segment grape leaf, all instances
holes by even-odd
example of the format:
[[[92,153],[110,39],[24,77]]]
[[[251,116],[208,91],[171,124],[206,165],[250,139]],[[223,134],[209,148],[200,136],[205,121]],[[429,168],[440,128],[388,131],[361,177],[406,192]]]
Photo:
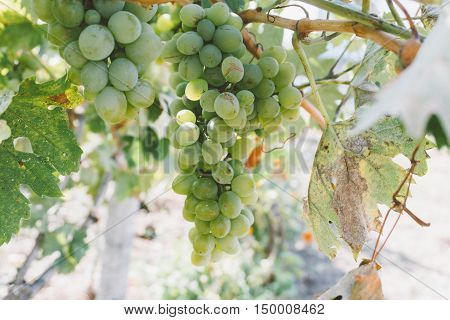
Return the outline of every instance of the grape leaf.
[[[18,231],[21,220],[28,217],[30,211],[28,199],[20,192],[20,185],[28,185],[38,196],[57,197],[61,196],[58,184],[57,173],[66,174],[77,171],[82,151],[77,144],[74,134],[68,127],[67,115],[62,107],[72,105],[74,100],[68,98],[64,93],[71,89],[69,83],[65,78],[41,84],[35,84],[31,79],[24,82],[18,94],[14,97],[6,110],[0,117],[6,121],[11,130],[11,137],[0,144],[0,216],[0,244],[8,242],[13,234]],[[26,137],[30,140],[34,153],[26,153],[15,150],[13,142],[16,137]],[[48,106],[57,106],[53,110],[49,110]],[[54,96],[60,97],[55,102]]]
[[[401,73],[399,77],[380,91],[373,106],[362,113],[355,131],[356,133],[364,131],[385,115],[398,116],[404,123],[410,135],[417,138],[424,135],[429,120],[432,115],[436,115],[439,119],[446,136],[450,138],[450,108],[448,104],[450,100],[449,80],[450,60],[450,43],[448,35],[450,34],[450,6],[444,6],[439,20],[423,44],[413,64]]]
[[[400,122],[396,119],[388,117],[378,122],[372,129],[357,136],[350,136],[348,132],[354,124],[354,119],[336,123],[333,127],[339,139],[339,143],[331,129],[327,129],[323,135],[315,157],[308,193],[307,207],[304,214],[315,235],[320,249],[331,258],[335,257],[342,238],[351,248],[356,259],[363,246],[370,230],[378,230],[380,213],[377,204],[391,205],[393,195],[405,176],[407,171],[391,159],[396,156],[402,154],[410,158],[419,142],[409,138]],[[418,162],[414,173],[421,176],[427,172],[426,150],[434,146],[426,139],[421,145],[414,158]]]

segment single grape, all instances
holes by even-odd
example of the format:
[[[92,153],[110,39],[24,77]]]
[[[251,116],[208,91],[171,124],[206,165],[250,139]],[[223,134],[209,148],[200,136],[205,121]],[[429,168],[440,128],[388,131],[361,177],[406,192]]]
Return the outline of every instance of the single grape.
[[[256,87],[262,80],[263,79],[263,75],[261,70],[258,65],[252,64],[245,64],[244,67],[244,75],[242,79],[238,84],[239,87],[243,89],[252,89]]]
[[[199,36],[197,32],[193,31],[189,31],[184,33],[178,38],[177,43],[177,49],[182,53],[186,55],[193,55],[199,52],[202,48],[204,43],[203,38]]]
[[[203,256],[194,251],[192,251],[191,258],[191,262],[194,266],[198,267],[202,267],[206,266],[209,262],[211,258],[211,256],[209,255],[205,255]]]
[[[180,110],[176,115],[176,120],[179,125],[180,125],[187,122],[195,123],[196,122],[196,118],[195,114],[191,111],[186,109],[182,110]]]
[[[182,100],[180,99],[174,99],[169,105],[169,109],[170,113],[172,116],[176,116],[178,112],[184,109],[185,109],[185,107]]]
[[[201,159],[201,148],[199,144],[196,143],[191,145],[181,148],[178,159],[178,164],[183,168],[181,169],[186,169],[188,170],[199,163]]]
[[[175,92],[178,97],[182,97],[185,93],[185,92],[188,82],[184,81],[183,81],[176,85]]]
[[[198,203],[200,203],[200,200],[196,198],[193,194],[189,194],[186,198],[184,204],[184,209],[189,212],[193,214],[195,214],[195,208]]]
[[[258,61],[258,65],[260,68],[264,77],[269,79],[275,77],[279,71],[279,64],[278,62],[275,58],[267,56],[262,58]]]
[[[179,13],[180,15],[180,19],[182,23],[189,27],[196,27],[197,23],[205,17],[205,13],[204,9],[200,6],[195,4],[190,4],[183,6]]]
[[[230,148],[235,144],[237,139],[237,135],[234,131],[230,139],[223,143],[223,147],[226,148]]]
[[[221,67],[222,73],[224,77],[228,82],[235,83],[239,82],[244,76],[244,67],[241,61],[233,56],[229,56],[223,60]]]
[[[54,22],[55,18],[52,13],[51,8],[52,8],[53,0],[33,0],[32,3],[32,7],[38,18],[45,22],[49,23]]]
[[[200,100],[200,104],[203,110],[207,111],[208,112],[214,112],[214,102],[218,95],[220,94],[218,90],[214,89],[206,91],[201,97]]]
[[[112,85],[117,89],[123,91],[128,91],[134,88],[138,81],[138,72],[136,66],[129,60],[125,58],[120,58],[113,60],[109,67],[109,79]]]
[[[150,25],[146,23],[141,23],[142,31],[140,35],[137,40],[129,44],[125,45],[125,53],[128,59],[138,65],[140,64],[145,65],[154,60],[159,56],[163,48],[163,45],[160,38],[156,34]]]
[[[188,56],[182,59],[179,65],[178,70],[179,74],[181,78],[187,81],[195,80],[196,79],[201,77],[204,68],[200,61],[199,56],[197,55],[191,55],[193,56]]]
[[[125,10],[133,14],[142,22],[148,22],[154,17],[157,12],[158,8],[158,5],[152,5],[149,7],[145,7],[139,4],[130,2],[126,2],[124,7],[124,11]]]
[[[217,183],[222,184],[230,184],[233,179],[234,175],[233,169],[231,165],[228,162],[224,161],[219,161],[213,169],[212,174],[213,178]]]
[[[189,122],[185,122],[187,123],[184,123],[177,129],[176,134],[176,139],[180,146],[187,146],[193,144],[197,141],[199,137],[200,131],[197,125],[193,123]]]
[[[195,213],[190,212],[185,209],[187,208],[183,208],[182,214],[184,219],[188,222],[194,222],[195,220]]]
[[[229,162],[233,169],[234,177],[235,177],[242,174],[244,171],[244,164],[239,160],[233,159]]]
[[[241,201],[239,197],[235,192],[231,191],[227,191],[223,193],[222,193],[219,198],[219,205],[220,211],[224,216],[229,218],[232,219],[237,217],[241,211],[242,209],[242,205]]]
[[[81,81],[86,90],[96,93],[100,92],[104,88],[105,88],[108,83],[108,72],[106,63],[102,61],[95,62],[91,61],[86,63],[81,70]]]
[[[191,174],[182,174],[184,173],[180,174],[173,180],[172,184],[172,188],[175,193],[182,195],[188,195],[191,191],[193,184],[197,181],[197,177],[195,175]]]
[[[48,25],[47,35],[48,39],[52,43],[57,46],[63,46],[71,42],[76,40],[80,34],[81,30],[78,28],[67,28],[57,22],[53,22]]]
[[[201,201],[196,205],[195,210],[196,217],[201,220],[206,221],[211,221],[215,219],[219,214],[220,212],[218,203],[214,200],[203,200],[205,201]]]
[[[258,113],[258,117],[266,119],[272,119],[276,117],[279,114],[280,110],[280,106],[278,102],[272,97],[267,98],[263,99],[258,99],[256,102],[256,108]]]
[[[234,178],[231,184],[232,190],[234,192],[240,197],[247,197],[252,195],[252,194],[255,190],[255,184],[254,180],[252,176],[248,174],[243,174]]]
[[[109,18],[108,23],[108,27],[112,33],[116,41],[122,44],[128,44],[133,42],[138,39],[142,31],[142,27],[141,23],[137,17],[131,13],[126,11],[120,11],[115,13]]]
[[[167,13],[162,13],[164,14],[159,15],[156,22],[156,29],[160,31],[161,32],[170,32],[175,26],[175,24],[171,15]]]
[[[197,229],[199,233],[203,235],[211,233],[210,232],[210,222],[208,221],[204,221],[197,218],[195,218],[194,222]]]
[[[278,74],[272,79],[274,82],[277,88],[282,88],[292,84],[295,78],[296,74],[296,69],[294,65],[290,62],[284,62],[280,64]]]
[[[230,219],[221,214],[213,220],[212,220],[210,224],[210,228],[212,235],[216,237],[217,238],[222,238],[226,236],[230,231],[231,227],[231,223]]]
[[[241,30],[243,27],[243,22],[241,17],[237,14],[233,12],[230,12],[230,15],[226,23],[227,24],[232,26],[239,30]]]
[[[233,147],[228,151],[232,154],[232,158],[241,161],[246,161],[248,157],[256,145],[255,139],[254,139],[250,136],[246,135],[242,135],[236,142]]]
[[[235,95],[229,92],[224,92],[219,94],[215,100],[214,105],[214,109],[217,114],[223,119],[233,119],[238,115],[239,111],[239,104],[238,100]]]
[[[203,73],[203,77],[208,83],[209,84],[215,87],[219,87],[223,86],[226,82],[226,79],[223,77],[222,72],[220,67],[216,67],[214,68],[205,68],[204,72]]]
[[[211,256],[210,261],[214,263],[214,262],[218,262],[224,255],[224,251],[223,251],[219,248],[216,246],[211,253]]]
[[[283,108],[290,109],[298,108],[299,105],[302,98],[301,92],[297,88],[290,86],[288,86],[279,91],[278,97],[280,104]]]
[[[121,92],[112,87],[107,86],[96,97],[95,101],[95,105],[97,112],[102,119],[111,124],[115,124],[118,123],[124,119],[127,108],[127,101],[125,95]]]
[[[222,60],[222,54],[219,48],[212,44],[207,44],[200,50],[199,54],[200,60],[205,67],[212,68],[218,66]]]
[[[234,129],[239,130],[244,128],[247,122],[247,117],[246,112],[242,107],[239,111],[239,112],[235,118],[231,119],[224,119],[225,123],[229,126]]]
[[[213,141],[209,139],[208,139],[203,143],[202,148],[202,154],[204,161],[208,164],[215,164],[219,162],[222,159],[223,155],[223,149],[221,144]]]
[[[204,19],[198,22],[196,30],[198,34],[202,37],[204,41],[208,42],[212,40],[214,35],[215,30],[215,26],[211,21],[207,19]]]
[[[189,82],[186,87],[185,93],[187,98],[192,101],[198,101],[200,100],[202,95],[208,90],[208,84],[205,80],[201,79],[194,79],[196,80],[189,81]]]
[[[115,13],[122,10],[124,8],[125,2],[126,1],[118,0],[93,0],[93,4],[95,9],[100,13],[103,18],[108,18],[112,16]]]
[[[233,52],[232,53],[233,56],[239,59],[243,57],[247,51],[247,49],[245,45],[243,44],[241,44],[238,50],[237,50]]]
[[[67,73],[68,78],[70,82],[76,85],[82,85],[81,78],[81,70],[77,69],[73,67],[70,67]]]
[[[245,90],[240,90],[236,95],[237,98],[241,107],[249,106],[253,104],[255,99],[254,95],[251,91]]]
[[[241,214],[239,216],[231,220],[231,225],[230,234],[238,237],[242,237],[248,234],[249,230],[250,230],[251,224],[247,217],[245,215]]]
[[[199,199],[204,200],[212,200],[217,198],[218,188],[216,182],[212,179],[208,177],[202,177],[195,182],[192,189],[192,193]]]
[[[216,245],[223,251],[231,255],[236,254],[240,249],[240,244],[238,238],[235,236],[228,234],[228,235],[222,238],[220,238],[216,239]]]
[[[106,58],[111,54],[114,49],[115,44],[113,35],[107,28],[101,25],[90,25],[83,30],[80,35],[79,40],[79,46],[82,53],[86,58],[90,60],[97,61],[102,60]]]
[[[241,212],[241,215],[245,216],[248,220],[251,226],[252,225],[253,225],[255,220],[254,217],[253,213],[248,209],[247,208],[243,208]]]
[[[79,69],[83,67],[87,60],[82,54],[79,48],[78,41],[73,41],[66,46],[64,50],[63,56],[66,62],[72,66]]]
[[[82,1],[78,0],[52,0],[51,11],[54,17],[59,23],[65,27],[69,28],[73,28],[79,26],[83,20],[84,16],[84,7]]]
[[[264,51],[261,56],[262,58],[267,57],[271,57],[275,58],[278,62],[279,64],[283,63],[286,59],[287,58],[287,54],[283,47],[279,46],[272,46],[265,50]]]
[[[257,192],[253,192],[250,196],[246,197],[241,197],[241,200],[244,205],[256,205],[258,198],[258,194]]]
[[[196,237],[200,235],[200,234],[197,228],[196,227],[192,227],[189,231],[188,233],[188,237],[191,242],[192,243]]]
[[[84,20],[87,25],[98,24],[101,22],[101,17],[98,11],[97,11],[93,9],[90,9],[86,11],[84,16]]]
[[[154,103],[156,95],[155,91],[151,84],[147,81],[143,80],[139,80],[136,85],[132,90],[126,92],[127,101],[132,105],[137,108],[148,108]]]
[[[288,121],[296,121],[300,116],[300,110],[299,108],[291,109],[286,109],[282,108],[281,110],[281,114],[282,118]]]
[[[215,245],[213,236],[209,235],[199,235],[194,239],[193,244],[194,249],[197,254],[202,255],[209,255],[213,249]]]
[[[205,16],[217,26],[220,26],[224,24],[228,21],[230,14],[230,10],[228,6],[228,5],[223,2],[216,2],[208,9]]]
[[[275,85],[273,81],[265,78],[252,90],[255,96],[260,99],[267,98],[271,97],[275,91]]]
[[[224,120],[223,120],[217,117],[210,120],[207,125],[207,132],[210,138],[215,141],[220,143],[224,143],[231,139],[233,135],[234,131],[232,128],[225,124]]]
[[[222,25],[217,28],[214,34],[213,43],[223,51],[227,53],[231,53],[238,50],[243,41],[242,35],[240,31],[232,26],[228,25]]]
[[[166,42],[166,43],[162,49],[160,56],[165,60],[168,62],[173,63],[179,63],[182,59],[185,56],[178,50],[177,45],[177,41],[180,35],[182,34],[176,34],[172,39]]]

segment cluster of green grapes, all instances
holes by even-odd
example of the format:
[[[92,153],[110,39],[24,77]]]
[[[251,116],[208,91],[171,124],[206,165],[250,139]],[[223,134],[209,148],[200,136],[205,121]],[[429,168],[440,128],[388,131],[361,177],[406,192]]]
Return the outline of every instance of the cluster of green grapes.
[[[151,61],[158,57],[162,47],[161,41],[148,23],[155,15],[158,9],[157,5],[149,7],[143,7],[137,4],[118,0],[93,0],[85,3],[80,0],[33,0],[33,7],[35,12],[40,19],[48,23],[48,40],[60,48],[61,55],[71,67],[68,73],[70,81],[75,84],[84,86],[84,95],[89,100],[95,100],[95,106],[98,113],[105,121],[111,124],[117,123],[125,119],[127,115],[133,114],[136,108],[146,108],[152,105],[155,99],[155,91],[151,84],[141,77],[149,65]]]
[[[299,118],[300,91],[292,85],[296,72],[295,66],[286,60],[286,51],[279,46],[268,49],[257,63],[244,63],[240,60],[246,52],[241,32],[243,22],[239,16],[231,12],[225,3],[219,2],[206,9],[194,4],[183,6],[179,13],[182,32],[176,33],[165,45],[160,56],[175,65],[178,72],[171,78],[178,98],[172,101],[168,109],[174,118],[168,130],[174,145],[179,150],[178,166],[182,172],[173,182],[173,188],[176,193],[186,195],[183,215],[186,220],[195,223],[189,234],[194,250],[191,257],[194,265],[202,265],[219,260],[224,253],[235,254],[240,248],[239,238],[247,235],[254,220],[252,212],[244,206],[254,205],[258,198],[253,176],[247,172],[243,163],[253,148],[253,134],[268,135],[279,127],[283,119],[290,121]]]

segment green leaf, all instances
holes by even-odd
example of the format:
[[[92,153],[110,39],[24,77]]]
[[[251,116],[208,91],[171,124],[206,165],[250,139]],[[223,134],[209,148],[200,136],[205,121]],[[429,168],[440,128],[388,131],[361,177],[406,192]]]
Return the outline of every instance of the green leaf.
[[[82,150],[78,146],[74,134],[68,127],[67,113],[60,107],[49,110],[49,106],[67,105],[72,102],[60,99],[60,103],[51,97],[61,96],[69,90],[70,84],[64,79],[54,81],[42,84],[36,84],[29,80],[24,83],[17,96],[15,96],[5,112],[0,117],[1,119],[6,121],[11,130],[11,137],[0,144],[0,201],[0,244],[8,242],[13,234],[18,231],[21,220],[28,217],[30,211],[28,199],[20,192],[20,185],[28,185],[38,196],[57,197],[61,196],[58,184],[58,173],[65,175],[78,170]],[[13,143],[14,139],[19,137],[26,137],[30,140],[34,153],[26,153],[15,150]]]
[[[406,175],[406,170],[391,159],[400,154],[410,158],[419,142],[410,138],[398,120],[391,118],[385,118],[377,123],[372,129],[357,136],[350,136],[348,132],[354,124],[354,120],[343,121],[333,126],[340,142],[336,141],[336,137],[330,128],[325,131],[317,150],[308,191],[308,207],[305,211],[305,216],[314,233],[320,249],[329,257],[334,257],[340,244],[339,238],[343,239],[351,248],[356,258],[362,248],[370,230],[378,230],[379,219],[380,215],[377,205],[382,204],[391,206],[393,195]],[[426,150],[433,147],[432,143],[425,140],[416,154],[415,159],[418,163],[414,172],[417,175],[424,175],[427,170],[426,157]]]

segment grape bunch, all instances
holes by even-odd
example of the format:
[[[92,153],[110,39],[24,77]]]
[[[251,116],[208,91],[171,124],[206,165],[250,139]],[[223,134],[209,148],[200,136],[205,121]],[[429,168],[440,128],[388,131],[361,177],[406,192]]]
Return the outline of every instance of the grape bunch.
[[[162,47],[161,41],[148,23],[155,15],[158,9],[157,5],[146,8],[134,3],[117,0],[93,0],[84,2],[80,0],[33,0],[33,7],[35,12],[40,19],[48,23],[48,38],[50,42],[59,47],[61,55],[70,66],[68,76],[71,82],[77,85],[83,85],[86,99],[95,101],[95,105],[97,112],[107,123],[114,124],[124,120],[128,114],[133,114],[136,108],[146,108],[152,105],[155,99],[155,91],[151,84],[141,77],[153,59],[158,57]]]
[[[267,49],[257,63],[244,63],[241,59],[246,52],[241,32],[243,25],[241,18],[230,10],[226,3],[218,2],[206,9],[196,4],[184,5],[179,13],[181,32],[175,34],[165,45],[160,56],[174,65],[177,70],[170,79],[178,97],[169,104],[169,111],[173,119],[167,130],[174,146],[179,149],[178,166],[181,172],[171,184],[176,193],[187,196],[184,204],[183,217],[196,225],[188,233],[194,249],[191,256],[192,264],[199,266],[218,261],[224,254],[234,254],[240,250],[239,238],[247,235],[254,221],[254,216],[246,206],[253,206],[258,198],[252,174],[246,170],[244,163],[254,146],[254,134],[265,136],[276,130],[284,120],[293,121],[299,117],[300,91],[291,85],[297,73],[294,65],[286,60],[287,53],[279,46]]]

